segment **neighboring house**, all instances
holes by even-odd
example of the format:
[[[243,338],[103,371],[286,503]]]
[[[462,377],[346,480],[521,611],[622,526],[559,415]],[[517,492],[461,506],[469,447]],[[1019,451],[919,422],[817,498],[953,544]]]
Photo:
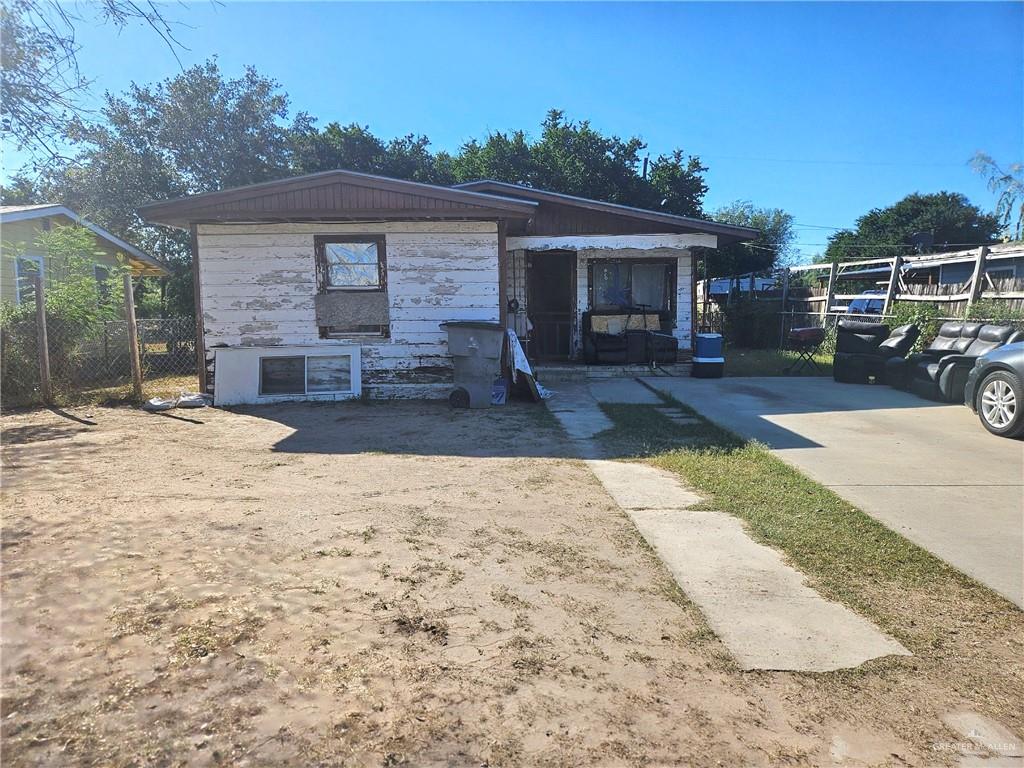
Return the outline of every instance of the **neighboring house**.
[[[95,256],[94,273],[99,281],[106,280],[111,268],[121,262],[127,263],[136,276],[164,276],[169,274],[167,268],[154,258],[98,226],[86,220],[65,206],[54,204],[0,206],[0,300],[16,304],[34,297],[34,279],[41,274],[46,281],[56,271],[39,240],[40,233],[50,230],[53,226],[77,224],[91,230],[95,240]]]
[[[677,336],[682,350],[690,350],[693,328],[693,249],[752,239],[756,230],[595,201],[493,181],[480,181],[449,188],[344,171],[332,171],[147,205],[139,211],[150,222],[191,230],[202,350],[206,353],[200,382],[222,402],[267,402],[283,399],[335,399],[365,394],[371,397],[426,397],[447,395],[453,374],[441,322],[452,320],[499,322],[525,336],[530,326],[536,355],[551,359],[575,359],[581,351],[581,313],[644,304],[661,318],[661,328]]]

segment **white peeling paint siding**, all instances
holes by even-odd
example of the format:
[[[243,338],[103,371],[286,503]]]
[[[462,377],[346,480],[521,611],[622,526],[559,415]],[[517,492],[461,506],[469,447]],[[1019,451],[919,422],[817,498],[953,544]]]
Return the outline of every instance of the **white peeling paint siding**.
[[[408,397],[445,396],[451,388],[450,360],[447,356],[446,335],[438,325],[445,320],[499,321],[497,227],[491,222],[390,222],[374,223],[211,224],[198,226],[199,269],[207,358],[212,361],[212,346],[308,345],[358,343],[362,350],[362,389],[372,397]],[[348,339],[320,339],[313,306],[316,289],[314,235],[385,234],[390,325],[389,339],[355,336]]]

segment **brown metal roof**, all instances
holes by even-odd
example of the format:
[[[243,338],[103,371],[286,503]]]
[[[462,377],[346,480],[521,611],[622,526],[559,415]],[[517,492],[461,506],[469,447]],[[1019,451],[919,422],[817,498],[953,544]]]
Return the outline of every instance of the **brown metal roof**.
[[[541,204],[537,213],[526,226],[525,233],[542,235],[577,234],[703,233],[718,235],[719,245],[755,239],[759,233],[756,229],[599,201],[493,180],[480,180],[457,185],[456,188],[500,195],[504,197],[533,201]]]
[[[148,204],[139,209],[140,215],[149,222],[181,227],[198,222],[233,221],[280,221],[419,218],[436,219],[523,219],[531,217],[537,207],[536,203],[472,191],[407,181],[342,170],[334,170]]]

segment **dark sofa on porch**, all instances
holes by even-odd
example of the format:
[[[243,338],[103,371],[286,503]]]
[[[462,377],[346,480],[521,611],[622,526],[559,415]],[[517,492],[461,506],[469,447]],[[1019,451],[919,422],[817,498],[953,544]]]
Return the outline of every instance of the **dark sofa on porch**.
[[[659,313],[635,309],[615,309],[584,312],[582,316],[582,340],[584,361],[589,364],[609,364],[616,365],[639,364],[670,364],[676,362],[678,351],[678,340],[669,333],[662,330],[662,320]]]

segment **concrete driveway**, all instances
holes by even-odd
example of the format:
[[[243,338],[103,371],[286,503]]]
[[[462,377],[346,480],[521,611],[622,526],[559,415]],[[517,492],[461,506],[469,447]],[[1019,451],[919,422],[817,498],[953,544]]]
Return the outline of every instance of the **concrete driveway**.
[[[762,441],[779,457],[830,488],[872,516],[1024,608],[1024,442],[991,437],[967,407],[934,403],[888,387],[839,384],[824,378],[729,378],[714,380],[657,377],[643,380],[649,385],[677,398],[713,421],[745,437]]]

